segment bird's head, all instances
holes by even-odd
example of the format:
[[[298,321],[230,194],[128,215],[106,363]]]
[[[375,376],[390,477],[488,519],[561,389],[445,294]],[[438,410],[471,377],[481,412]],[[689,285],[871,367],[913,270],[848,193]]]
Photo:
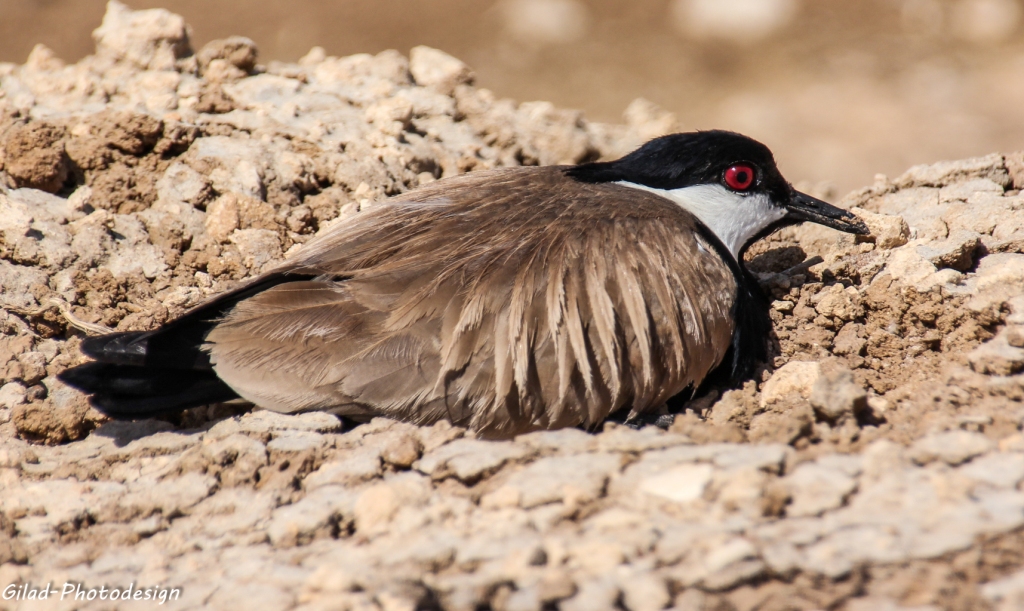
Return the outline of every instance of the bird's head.
[[[631,153],[615,161],[586,164],[567,169],[568,175],[585,182],[614,182],[656,193],[670,199],[691,213],[716,235],[737,260],[751,243],[783,226],[809,221],[849,233],[865,235],[869,232],[864,222],[852,213],[795,190],[781,175],[770,150],[759,142],[737,133],[715,130],[667,135],[650,141]]]

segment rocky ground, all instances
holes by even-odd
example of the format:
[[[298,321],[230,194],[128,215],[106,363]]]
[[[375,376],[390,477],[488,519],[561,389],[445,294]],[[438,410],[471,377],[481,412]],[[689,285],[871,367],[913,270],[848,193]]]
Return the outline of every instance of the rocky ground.
[[[629,107],[626,126],[597,124],[543,102],[516,104],[473,86],[473,74],[462,62],[430,48],[337,58],[314,49],[297,64],[259,64],[255,46],[245,39],[219,40],[193,53],[182,19],[162,11],[132,11],[111,2],[93,56],[68,66],[39,46],[25,65],[0,65],[0,589],[10,584],[181,588],[170,608],[541,610],[1016,609],[1024,606],[1024,375],[1024,155],[1018,153],[917,167],[849,195],[841,202],[865,218],[875,235],[865,241],[814,226],[787,230],[757,245],[747,258],[772,298],[777,343],[774,363],[741,389],[698,397],[666,431],[609,425],[597,435],[575,430],[535,433],[505,442],[483,442],[445,424],[423,429],[381,419],[352,429],[324,413],[290,417],[231,405],[194,410],[173,421],[108,422],[53,376],[81,359],[76,348],[85,333],[150,328],[285,257],[320,229],[419,184],[466,171],[506,165],[568,163],[613,156],[675,126],[673,117],[640,100]],[[130,607],[139,602],[53,600],[0,600],[3,609]]]

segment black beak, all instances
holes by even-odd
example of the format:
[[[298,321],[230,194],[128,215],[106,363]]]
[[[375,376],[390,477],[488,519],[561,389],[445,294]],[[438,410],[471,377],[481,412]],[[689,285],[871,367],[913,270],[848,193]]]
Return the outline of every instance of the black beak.
[[[786,207],[788,211],[785,219],[794,222],[813,222],[848,233],[863,235],[869,235],[870,231],[863,221],[852,213],[800,192],[794,190],[790,200]]]

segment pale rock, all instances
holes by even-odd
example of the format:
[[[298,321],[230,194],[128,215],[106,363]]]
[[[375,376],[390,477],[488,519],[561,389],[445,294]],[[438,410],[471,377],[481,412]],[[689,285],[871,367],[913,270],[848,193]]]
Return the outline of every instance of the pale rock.
[[[823,372],[813,384],[809,399],[812,406],[819,415],[829,421],[836,422],[862,413],[867,407],[867,392],[854,381],[853,374],[850,370],[843,368]]]
[[[202,175],[213,191],[220,194],[232,193],[251,197],[262,200],[265,196],[264,173],[264,151],[260,150],[258,143],[247,140],[239,140],[221,136],[198,138],[180,159],[195,171]],[[254,77],[243,81],[256,80]]]
[[[409,468],[422,456],[422,444],[414,434],[397,431],[390,435],[388,441],[381,446],[381,458],[387,463],[399,468]]]
[[[1024,455],[1016,452],[993,452],[977,458],[959,468],[958,472],[974,481],[999,488],[1015,488],[1024,477]]]
[[[640,97],[633,100],[623,112],[623,118],[629,127],[635,131],[642,142],[661,136],[681,131],[677,116],[645,98]]]
[[[967,354],[968,361],[972,369],[977,372],[983,374],[1006,376],[1018,373],[1024,369],[1024,348],[1011,345],[1010,340],[1012,334],[1005,329],[995,337],[977,347]]]
[[[52,49],[43,44],[39,43],[33,47],[25,61],[25,67],[33,71],[54,71],[65,67],[65,63],[56,54]]]
[[[763,499],[767,485],[772,478],[763,470],[748,466],[717,471],[710,487],[711,491],[709,495],[720,506],[732,512],[737,516],[745,516],[755,518],[762,516],[764,512],[764,504]]]
[[[561,602],[558,608],[562,611],[616,611],[619,607],[617,602],[621,594],[620,587],[610,578],[600,578],[581,582],[576,593],[570,598]]]
[[[219,242],[227,242],[239,225],[239,208],[237,198],[232,195],[222,195],[208,205],[206,213],[205,226],[207,234]]]
[[[716,467],[729,470],[738,469],[754,469],[771,473],[779,473],[790,451],[787,445],[775,443],[777,444],[722,444],[713,455],[712,460]]]
[[[941,607],[934,605],[921,605],[905,606],[890,598],[875,596],[852,598],[846,607],[846,611],[941,611]]]
[[[365,111],[366,120],[373,123],[386,133],[397,136],[408,126],[413,116],[413,106],[410,101],[401,97],[396,97],[380,101],[368,107]]]
[[[790,495],[791,502],[786,508],[786,515],[793,518],[818,516],[825,512],[842,506],[846,500],[857,488],[857,480],[840,470],[816,462],[802,464],[780,481]]]
[[[260,468],[267,464],[268,460],[266,447],[258,441],[242,434],[233,434],[203,446],[202,453],[212,464],[224,468],[218,476],[223,486],[231,486],[255,481]]]
[[[1002,578],[991,581],[982,585],[980,589],[982,597],[990,604],[995,611],[1014,611],[1024,608],[1024,569]]]
[[[0,387],[0,408],[5,408],[9,409],[26,402],[26,390],[25,386],[18,382],[10,382]]]
[[[240,417],[238,424],[242,431],[256,433],[269,433],[273,431],[293,430],[326,433],[340,432],[343,426],[342,422],[336,417],[324,412],[311,412],[296,414],[282,414],[267,410],[255,410]]]
[[[538,589],[536,585],[532,585],[519,588],[513,591],[506,600],[504,606],[504,611],[542,611],[542,602],[540,599]]]
[[[916,252],[938,269],[950,268],[962,272],[969,270],[974,264],[975,253],[981,243],[979,234],[972,231],[958,229],[950,233],[949,237],[942,241],[923,244],[916,247]]]
[[[884,269],[892,279],[904,285],[912,286],[926,285],[939,269],[915,249],[908,247],[895,250],[889,257]]]
[[[903,217],[898,215],[879,214],[863,209],[855,209],[854,213],[863,220],[868,227],[877,247],[887,250],[902,246],[908,242],[910,234],[910,229]]]
[[[237,608],[251,609],[255,608],[274,609],[287,609],[294,604],[294,596],[287,592],[285,587],[270,583],[258,581],[234,582],[218,587],[206,601],[204,605],[214,609]]]
[[[865,315],[858,290],[853,287],[844,287],[840,284],[834,284],[825,288],[815,296],[816,301],[815,310],[821,315],[846,321],[852,321]]]
[[[188,28],[183,18],[162,9],[133,11],[116,0],[109,0],[101,26],[93,32],[98,54],[107,56],[117,60],[129,62],[142,69],[157,70],[173,70],[177,60],[191,53]]]
[[[563,164],[576,164],[592,155],[595,151],[593,144],[586,132],[580,130],[584,121],[582,112],[559,109],[549,102],[523,102],[516,111],[517,139],[523,146],[523,154],[538,161],[540,165]]]
[[[330,444],[329,438],[319,433],[304,431],[284,431],[275,435],[273,439],[266,446],[267,451],[271,453],[296,454],[304,452],[319,450]]]
[[[995,449],[995,443],[980,433],[961,430],[955,430],[929,435],[917,441],[909,449],[909,455],[913,461],[919,464],[925,464],[938,460],[951,465],[957,465]]]
[[[648,494],[679,503],[686,503],[695,501],[701,498],[712,478],[714,470],[710,464],[682,464],[656,475],[645,478],[639,483],[639,490]]]
[[[805,399],[809,397],[815,382],[821,374],[820,363],[813,361],[790,361],[774,372],[771,377],[763,386],[761,393],[760,403],[762,407],[776,402],[789,395],[799,395]]]
[[[46,286],[48,278],[45,272],[37,268],[18,265],[10,263],[5,260],[0,260],[0,284],[4,289],[0,294],[0,307],[18,309],[33,309],[39,305],[33,296],[33,288],[41,286]]]
[[[303,482],[304,487],[309,490],[328,485],[349,485],[378,477],[383,473],[379,450],[375,448],[361,448],[346,453],[340,458],[325,463],[305,478]]]
[[[998,196],[1002,196],[1004,192],[1004,186],[985,178],[964,181],[955,183],[941,188],[939,192],[939,203],[942,204],[959,201],[968,202],[976,198],[978,194],[989,194]]]
[[[538,450],[553,451],[568,454],[578,454],[594,450],[596,446],[595,436],[575,428],[566,428],[550,431],[537,431],[521,435],[516,438],[516,442],[520,442]]]
[[[504,486],[519,493],[519,505],[525,509],[560,501],[580,503],[590,502],[600,497],[610,474],[618,473],[623,460],[617,455],[601,453],[549,457],[540,459],[511,475]]]
[[[1001,185],[1009,185],[1009,176],[1004,165],[1002,156],[998,154],[992,154],[987,156],[957,161],[947,161],[929,165],[920,165],[912,167],[893,181],[898,188],[903,189],[914,187],[943,187],[958,182],[979,178],[984,178]]]
[[[353,508],[353,516],[357,529],[364,533],[383,529],[391,520],[394,515],[401,507],[403,501],[394,486],[389,483],[378,483],[364,490],[359,496]]]
[[[671,601],[671,596],[668,586],[663,578],[656,574],[649,572],[638,572],[620,576],[617,581],[622,592],[622,601],[627,611],[658,611],[666,608]]]
[[[271,544],[277,547],[287,547],[306,544],[316,538],[332,536],[345,517],[353,515],[356,498],[356,494],[340,486],[323,486],[295,503],[277,508],[271,516],[267,531]]]
[[[157,431],[131,441],[123,447],[121,454],[127,459],[133,457],[137,458],[176,455],[197,444],[201,438],[197,435],[186,435],[176,431]]]
[[[237,247],[246,266],[256,274],[272,263],[276,263],[282,256],[281,243],[277,233],[266,229],[239,229],[230,234],[229,241]]]
[[[428,453],[441,446],[464,436],[465,432],[463,428],[454,426],[446,420],[442,420],[431,426],[425,427],[418,427],[415,433],[420,441],[424,453]]]
[[[695,545],[690,555],[678,568],[688,572],[683,581],[684,586],[699,585],[702,589],[714,591],[726,590],[754,578],[764,572],[765,566],[758,554],[756,547],[746,538],[727,535],[713,535]]]
[[[676,597],[674,606],[672,607],[673,611],[704,611],[707,609],[706,602],[707,597],[704,592],[696,588],[688,588],[681,593]]]
[[[119,240],[119,248],[113,251],[102,266],[107,269],[116,277],[123,277],[136,273],[140,273],[150,280],[167,269],[167,264],[160,249],[150,242],[149,235],[143,223],[133,216],[116,214],[111,217],[110,229],[117,235],[122,236]]]
[[[576,591],[576,585],[571,576],[567,571],[559,567],[548,567],[542,574],[538,586],[538,597],[544,603],[555,602],[572,596]]]
[[[670,434],[654,426],[647,426],[638,430],[628,426],[624,426],[613,423],[606,423],[603,431],[596,439],[597,449],[601,451],[630,452],[637,453],[649,450],[664,448],[692,443],[687,437],[677,434]]]
[[[157,510],[166,518],[185,512],[209,496],[217,485],[217,480],[210,476],[197,473],[186,473],[178,477],[169,477],[158,481],[154,478],[141,478],[133,482],[124,496],[116,500],[111,499],[116,505],[116,511],[125,517],[148,516]]]
[[[231,36],[224,39],[213,40],[203,46],[196,55],[200,69],[206,71],[213,61],[220,60],[237,69],[244,75],[250,72],[255,68],[258,55],[257,47],[251,39],[240,36]]]
[[[863,325],[855,324],[845,324],[833,340],[833,344],[832,353],[839,355],[847,355],[858,356],[862,355],[868,341],[860,335],[865,331]]]
[[[1024,289],[1024,254],[1010,253],[996,253],[981,258],[974,273],[975,285],[977,293],[967,302],[966,307],[974,311],[980,311],[992,308],[998,308],[1003,304],[1020,295]]]
[[[487,441],[471,439],[457,439],[426,454],[414,465],[416,469],[436,479],[452,477],[464,482],[470,483],[491,472],[495,471],[507,462],[524,458],[529,454],[527,449],[509,442]]]
[[[421,45],[411,48],[409,58],[409,72],[417,84],[433,88],[449,96],[458,84],[471,84],[474,79],[474,73],[463,62],[437,49]]]

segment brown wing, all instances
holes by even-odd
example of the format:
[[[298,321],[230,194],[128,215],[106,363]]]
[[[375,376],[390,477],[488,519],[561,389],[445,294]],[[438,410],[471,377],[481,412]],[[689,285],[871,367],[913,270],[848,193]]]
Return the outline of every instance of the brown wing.
[[[281,284],[239,303],[206,339],[218,375],[243,397],[265,408],[288,412],[327,408],[345,414],[381,415],[421,423],[447,419],[493,437],[504,437],[535,429],[597,423],[621,407],[640,413],[702,379],[724,356],[734,328],[730,313],[736,290],[730,270],[699,235],[692,217],[667,200],[639,190],[612,184],[583,184],[564,177],[560,168],[520,168],[473,174],[436,183],[397,198],[321,235],[284,266],[287,271],[317,276],[317,280]]]

